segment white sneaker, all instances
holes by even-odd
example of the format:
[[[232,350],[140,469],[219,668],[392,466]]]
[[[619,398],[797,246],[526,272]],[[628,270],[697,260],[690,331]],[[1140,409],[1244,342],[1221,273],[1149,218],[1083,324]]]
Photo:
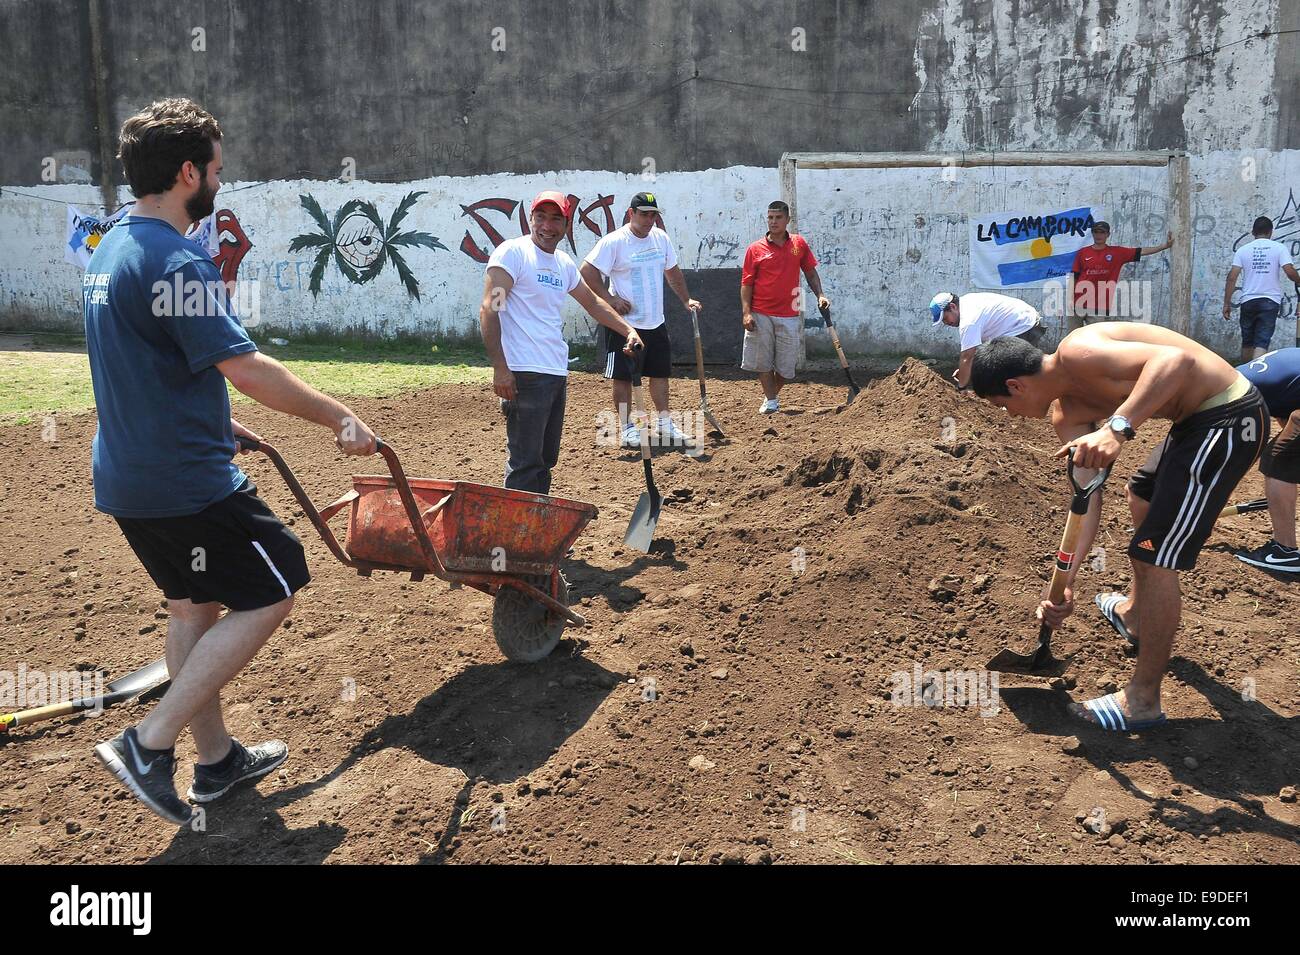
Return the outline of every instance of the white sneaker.
[[[658,422],[657,439],[660,447],[673,447],[688,446],[692,445],[692,439],[678,429],[671,418],[660,418]]]
[[[640,430],[634,425],[629,424],[622,433],[621,440],[622,447],[627,448],[641,448],[641,439]]]
[[[759,410],[759,414],[771,414],[777,412],[780,407],[778,398],[764,400]]]

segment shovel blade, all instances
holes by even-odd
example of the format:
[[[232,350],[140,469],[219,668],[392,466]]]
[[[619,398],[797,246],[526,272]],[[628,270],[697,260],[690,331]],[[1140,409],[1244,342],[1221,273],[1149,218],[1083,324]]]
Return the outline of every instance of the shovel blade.
[[[1063,675],[1070,663],[1069,658],[1063,660],[1052,657],[1050,649],[1042,648],[1040,652],[1021,654],[1008,648],[1002,650],[991,659],[985,667],[989,671],[1050,677]]]
[[[846,407],[851,404],[860,392],[861,389],[854,385],[850,385],[847,399],[845,403]]]
[[[721,437],[725,437],[725,434],[716,416],[706,406],[702,410],[708,423],[712,427],[712,432]]]
[[[105,687],[106,694],[126,692],[131,694],[142,693],[159,685],[168,680],[169,675],[165,658],[161,658],[143,668],[109,683]]]
[[[644,492],[639,499],[624,538],[625,545],[644,553],[649,553],[650,547],[659,515],[661,502],[652,498],[649,492]]]

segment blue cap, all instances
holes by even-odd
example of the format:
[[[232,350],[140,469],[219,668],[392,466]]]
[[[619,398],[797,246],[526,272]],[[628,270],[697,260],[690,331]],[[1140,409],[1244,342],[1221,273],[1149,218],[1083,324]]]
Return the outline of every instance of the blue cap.
[[[951,293],[947,292],[942,292],[935,295],[929,303],[929,308],[933,323],[938,324],[942,319],[943,312],[955,300],[955,296]]]

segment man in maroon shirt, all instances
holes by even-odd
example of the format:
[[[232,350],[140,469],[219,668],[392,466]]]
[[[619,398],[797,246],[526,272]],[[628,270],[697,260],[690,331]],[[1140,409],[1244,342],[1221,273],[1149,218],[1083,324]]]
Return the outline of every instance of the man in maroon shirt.
[[[766,236],[748,246],[744,257],[741,282],[742,320],[745,329],[741,368],[757,373],[766,398],[758,413],[769,414],[779,410],[778,394],[783,385],[795,376],[801,317],[800,274],[806,276],[809,286],[818,297],[819,307],[829,307],[830,303],[823,292],[815,258],[803,236],[786,231],[790,221],[789,206],[781,200],[769,204],[767,215],[768,229]]]
[[[1105,221],[1097,221],[1092,228],[1093,244],[1077,251],[1072,267],[1073,290],[1068,299],[1071,305],[1069,325],[1071,332],[1087,324],[1090,319],[1105,320],[1115,315],[1115,285],[1123,266],[1130,262],[1137,262],[1142,256],[1163,252],[1173,245],[1172,232],[1164,245],[1149,247],[1109,246],[1110,226]]]

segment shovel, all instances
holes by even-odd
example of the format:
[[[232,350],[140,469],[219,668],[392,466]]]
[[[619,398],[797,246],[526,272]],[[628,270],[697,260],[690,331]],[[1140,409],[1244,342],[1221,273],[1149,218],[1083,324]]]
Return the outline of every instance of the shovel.
[[[696,358],[701,397],[701,410],[710,426],[719,437],[726,437],[715,415],[708,408],[701,338],[698,323],[697,312],[693,309],[689,309],[693,326]]]
[[[1102,487],[1110,473],[1110,467],[1101,470],[1086,487],[1081,487],[1074,478],[1073,448],[1071,449],[1067,467],[1067,474],[1074,491],[1069,514],[1062,536],[1053,571],[1048,599],[1055,605],[1063,600],[1068,576],[1075,559],[1075,549],[1084,517],[1087,513],[1091,496]],[[1065,670],[1065,662],[1052,657],[1050,645],[1052,628],[1044,621],[1040,627],[1037,647],[1030,654],[1020,654],[1008,648],[1002,650],[986,665],[988,670],[1002,672],[1039,672],[1045,675],[1058,675]]]
[[[15,727],[73,714],[80,711],[98,710],[138,696],[167,682],[169,677],[165,658],[160,658],[140,669],[106,684],[104,693],[99,696],[62,702],[8,714],[0,715],[0,733],[6,733]]]
[[[1262,498],[1230,505],[1226,506],[1217,517],[1222,518],[1267,509],[1268,503],[1267,498]]]
[[[661,508],[661,496],[654,484],[649,436],[648,422],[641,428],[641,452],[647,490],[640,496],[624,538],[625,545],[648,554]],[[645,354],[639,347],[633,363],[632,375],[633,407],[641,404],[641,375]]]
[[[836,330],[831,319],[829,306],[823,307],[819,305],[819,311],[826,324],[840,363],[848,381],[849,389],[846,406],[851,403],[861,390],[854,380],[850,370],[848,361],[842,347]]]

